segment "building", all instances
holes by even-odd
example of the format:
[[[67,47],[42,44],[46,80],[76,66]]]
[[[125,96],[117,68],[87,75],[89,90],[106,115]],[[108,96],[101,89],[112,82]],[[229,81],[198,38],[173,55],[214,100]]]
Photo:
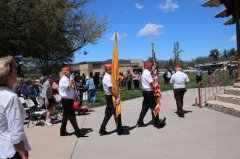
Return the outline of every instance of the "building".
[[[229,63],[226,67],[222,69],[227,69],[227,66],[230,66],[235,68],[236,66],[237,68],[237,63],[238,65],[237,61],[233,61],[230,63],[229,64],[230,61],[224,61],[222,62],[214,63],[210,63],[198,64],[194,65],[195,68],[199,67],[204,71],[208,70],[209,69],[213,70],[218,69],[224,65],[227,65],[225,64]]]
[[[94,75],[95,73],[102,74],[104,73],[104,64],[107,63],[111,63],[111,61],[107,62],[88,62],[90,63],[84,62],[85,63],[75,64],[71,65],[72,72],[77,73],[82,75],[83,74],[88,75],[92,74]],[[135,59],[136,60],[129,60],[119,61],[119,73],[121,72],[125,75],[127,74],[127,70],[130,70],[131,74],[132,73],[135,71],[142,72],[144,68],[144,61]]]

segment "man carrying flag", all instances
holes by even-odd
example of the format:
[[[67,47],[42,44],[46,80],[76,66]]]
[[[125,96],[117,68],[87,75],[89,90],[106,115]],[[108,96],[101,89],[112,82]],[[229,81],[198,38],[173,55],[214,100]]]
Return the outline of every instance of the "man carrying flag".
[[[108,122],[112,115],[114,115],[117,129],[117,134],[120,135],[126,135],[131,134],[127,131],[124,131],[122,126],[121,117],[120,95],[119,89],[117,84],[118,66],[118,54],[117,37],[115,33],[115,41],[112,58],[112,64],[106,64],[104,65],[105,69],[105,74],[102,81],[104,91],[106,96],[105,95],[107,105],[105,111],[105,116],[101,125],[99,132],[100,135],[106,135],[110,133],[106,131],[106,126]]]
[[[145,68],[142,74],[142,80],[141,78],[143,93],[142,91],[143,97],[143,102],[142,107],[137,124],[140,128],[141,127],[145,126],[143,120],[149,108],[152,110],[152,114],[153,122],[154,127],[159,128],[163,127],[165,124],[166,117],[162,120],[159,120],[159,116],[157,112],[157,114],[154,114],[154,111],[157,104],[155,99],[154,90],[153,78],[151,74],[153,64],[151,63],[153,62],[145,62],[144,65]]]
[[[152,110],[152,119],[154,127],[160,128],[166,125],[165,121],[166,119],[164,116],[163,120],[159,120],[160,104],[161,104],[160,100],[161,96],[160,87],[158,83],[157,74],[156,63],[155,52],[153,46],[152,49],[152,53],[153,63],[151,62],[145,62],[144,65],[145,68],[142,75],[142,80],[143,97],[144,97],[142,105],[142,109],[140,113],[139,118],[137,122],[137,125],[140,127],[144,126],[144,124],[143,120],[149,108]],[[153,77],[152,75],[153,73]]]

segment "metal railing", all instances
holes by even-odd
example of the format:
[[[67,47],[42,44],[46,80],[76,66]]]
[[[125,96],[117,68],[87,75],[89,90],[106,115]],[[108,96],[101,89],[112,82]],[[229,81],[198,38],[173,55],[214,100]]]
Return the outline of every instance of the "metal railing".
[[[197,94],[198,92],[195,105],[202,107],[206,105],[207,100],[214,99],[216,98],[216,94],[222,92],[228,86],[233,86],[234,81],[235,83],[237,68],[232,67],[234,68],[231,70],[227,68],[230,66],[234,59],[232,59],[221,67],[217,69],[210,75],[206,78],[197,84],[197,90],[198,88]]]

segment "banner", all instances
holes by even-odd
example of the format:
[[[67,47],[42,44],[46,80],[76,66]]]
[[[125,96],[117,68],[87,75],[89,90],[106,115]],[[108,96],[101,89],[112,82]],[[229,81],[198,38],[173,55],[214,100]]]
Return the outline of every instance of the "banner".
[[[118,68],[119,64],[118,57],[118,48],[117,39],[117,35],[115,32],[115,38],[113,51],[112,56],[112,64],[111,73],[112,83],[114,91],[118,94],[118,95],[120,99],[120,92],[118,84]],[[118,104],[116,104],[116,100],[114,96],[113,98],[113,101],[116,112],[116,119],[121,113],[121,102]]]

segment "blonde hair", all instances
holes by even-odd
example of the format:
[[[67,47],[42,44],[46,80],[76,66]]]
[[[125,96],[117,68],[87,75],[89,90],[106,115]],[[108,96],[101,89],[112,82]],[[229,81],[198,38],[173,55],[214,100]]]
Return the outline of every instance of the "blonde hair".
[[[13,69],[17,67],[17,63],[16,65],[14,58],[11,56],[7,56],[0,58],[0,85],[3,85],[6,81],[13,71]]]

